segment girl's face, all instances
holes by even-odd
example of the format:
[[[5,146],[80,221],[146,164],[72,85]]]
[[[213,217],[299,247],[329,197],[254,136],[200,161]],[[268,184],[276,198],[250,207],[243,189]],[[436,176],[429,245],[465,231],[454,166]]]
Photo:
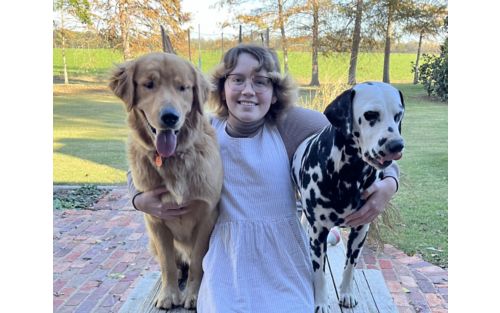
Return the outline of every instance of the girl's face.
[[[271,81],[268,77],[267,72],[263,69],[257,72],[255,71],[259,64],[257,60],[250,54],[243,53],[238,56],[237,64],[235,68],[229,73],[224,85],[224,90],[223,97],[226,101],[230,115],[240,121],[246,123],[260,121],[266,115],[270,108],[271,104],[276,102],[277,98],[273,94],[273,86]]]

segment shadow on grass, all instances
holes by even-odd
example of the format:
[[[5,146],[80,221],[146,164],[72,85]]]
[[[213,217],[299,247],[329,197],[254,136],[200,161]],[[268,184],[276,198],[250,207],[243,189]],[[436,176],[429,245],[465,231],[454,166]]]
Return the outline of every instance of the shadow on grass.
[[[97,94],[91,91],[87,91],[75,97],[70,95],[64,96],[54,97],[53,119],[54,123],[54,128],[69,128],[89,130],[96,127],[101,129],[99,133],[94,133],[93,137],[97,136],[126,137],[126,114],[121,101],[109,93],[109,95],[104,93]]]
[[[83,75],[68,75],[68,78],[69,84],[76,84],[99,85],[106,85],[108,82],[110,75],[106,74],[98,76],[92,75],[87,76]],[[64,76],[60,75],[54,75],[53,78],[53,84],[64,84]]]
[[[120,170],[127,171],[128,167],[126,153],[126,145],[124,141],[118,140],[100,140],[76,138],[64,138],[54,143],[62,146],[54,148],[54,152],[63,154],[95,163],[111,167]]]

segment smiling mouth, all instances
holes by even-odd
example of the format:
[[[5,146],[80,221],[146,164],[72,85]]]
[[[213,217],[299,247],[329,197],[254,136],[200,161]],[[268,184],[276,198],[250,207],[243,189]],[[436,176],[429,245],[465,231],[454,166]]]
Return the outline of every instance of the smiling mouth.
[[[253,102],[245,101],[238,101],[238,105],[239,104],[243,106],[248,107],[257,106],[258,104]]]

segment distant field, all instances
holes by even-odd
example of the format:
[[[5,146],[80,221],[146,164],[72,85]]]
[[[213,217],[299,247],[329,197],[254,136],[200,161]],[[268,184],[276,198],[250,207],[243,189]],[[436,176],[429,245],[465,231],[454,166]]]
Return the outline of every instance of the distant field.
[[[104,82],[109,75],[109,71],[115,64],[123,62],[123,57],[120,52],[109,49],[66,49],[66,56],[70,81],[79,82]],[[331,83],[347,80],[350,54],[346,53],[336,53],[329,57],[319,54],[319,73],[320,83]],[[357,77],[358,82],[370,80],[382,81],[383,65],[383,53],[361,53],[358,58]],[[289,52],[290,74],[301,86],[310,83],[312,68],[311,53],[301,52]],[[415,54],[392,53],[391,58],[391,70],[390,75],[392,83],[402,83],[411,82],[413,78],[411,71],[411,62],[415,60]],[[208,73],[219,63],[221,56],[221,51],[202,51],[201,55],[202,71]],[[61,49],[53,49],[53,74],[56,80],[61,80],[63,76],[63,66]],[[198,53],[193,53],[192,62],[198,66]],[[281,51],[277,52],[283,64]]]

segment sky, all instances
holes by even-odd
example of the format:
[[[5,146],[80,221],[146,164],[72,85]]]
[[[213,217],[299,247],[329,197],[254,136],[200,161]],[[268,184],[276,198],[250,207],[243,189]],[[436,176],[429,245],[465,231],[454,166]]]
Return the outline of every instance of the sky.
[[[191,12],[192,21],[185,26],[191,26],[191,36],[198,36],[198,23],[200,26],[200,33],[202,38],[219,38],[221,35],[221,25],[225,20],[229,20],[232,15],[227,8],[220,9],[212,8],[217,1],[218,0],[206,0],[202,1],[198,0],[182,0],[181,7],[184,12]],[[224,34],[233,35],[237,35],[239,30],[239,25],[233,25],[224,28]],[[260,1],[252,1],[245,6],[254,7],[259,5]],[[242,11],[242,5],[237,9]]]
[[[192,36],[198,36],[198,25],[200,25],[201,37],[219,37],[221,33],[221,25],[223,21],[229,17],[229,13],[227,9],[220,9],[210,8],[218,1],[214,0],[207,0],[203,1],[197,0],[182,0],[181,7],[184,12],[191,12],[192,21],[186,26],[191,26],[192,32]],[[232,27],[224,28],[224,33],[233,34],[237,34],[237,31],[233,31]]]

